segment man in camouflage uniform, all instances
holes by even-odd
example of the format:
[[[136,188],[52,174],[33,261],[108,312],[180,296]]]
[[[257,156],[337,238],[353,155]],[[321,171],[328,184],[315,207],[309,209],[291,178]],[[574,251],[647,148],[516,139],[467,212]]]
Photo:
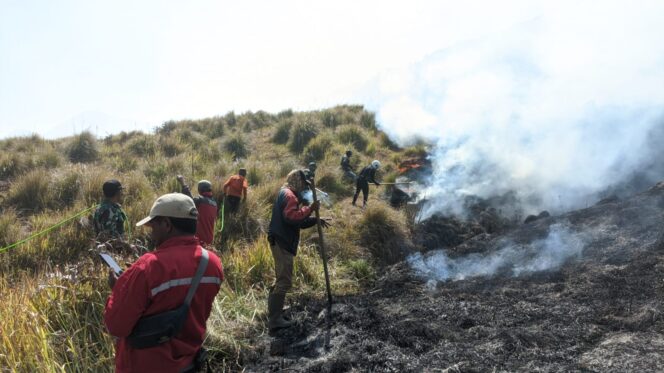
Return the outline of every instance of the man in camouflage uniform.
[[[120,204],[123,196],[123,188],[121,184],[118,180],[113,179],[105,182],[103,186],[104,199],[94,213],[93,222],[98,241],[106,241],[114,239],[123,241],[125,238],[125,229],[124,225],[127,219],[127,217]]]

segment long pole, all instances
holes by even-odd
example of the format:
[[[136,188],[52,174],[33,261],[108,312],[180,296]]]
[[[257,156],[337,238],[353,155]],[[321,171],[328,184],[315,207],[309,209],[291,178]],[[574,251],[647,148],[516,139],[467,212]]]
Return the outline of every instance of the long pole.
[[[407,184],[411,184],[414,182],[381,182],[380,185],[396,185]],[[372,185],[371,183],[370,185]],[[375,185],[374,183],[373,185]]]
[[[320,214],[319,209],[315,210],[315,214],[317,221],[317,228],[319,237],[320,245],[320,250],[323,262],[327,293],[328,297],[328,315],[332,316],[331,315],[332,299],[330,283],[327,262],[323,232],[323,231],[320,219]],[[315,203],[317,200],[317,191],[314,180],[311,178],[311,187],[313,199]]]

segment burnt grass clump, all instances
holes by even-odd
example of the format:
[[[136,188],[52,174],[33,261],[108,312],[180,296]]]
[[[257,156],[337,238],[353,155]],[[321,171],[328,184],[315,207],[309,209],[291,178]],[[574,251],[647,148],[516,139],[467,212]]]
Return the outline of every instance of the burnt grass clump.
[[[330,314],[323,299],[292,298],[289,313],[297,323],[296,327],[257,340],[257,349],[247,352],[243,357],[247,372],[293,371],[298,372],[556,372],[570,371],[591,372],[659,371],[664,364],[664,234],[664,186],[630,198],[520,225],[506,233],[490,235],[481,232],[470,239],[448,242],[453,248],[465,245],[465,251],[490,252],[501,239],[525,243],[541,237],[550,225],[563,221],[586,237],[582,256],[569,261],[559,269],[534,273],[517,277],[502,275],[436,283],[415,276],[405,261],[386,268],[382,275],[365,294],[336,298]],[[451,223],[452,228],[465,232]]]

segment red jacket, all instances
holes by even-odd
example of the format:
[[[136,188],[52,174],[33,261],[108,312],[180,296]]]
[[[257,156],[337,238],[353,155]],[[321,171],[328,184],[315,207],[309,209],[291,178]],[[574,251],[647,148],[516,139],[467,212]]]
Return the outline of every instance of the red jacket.
[[[223,280],[223,269],[219,257],[209,251],[209,263],[191,304],[188,318],[181,332],[168,342],[148,349],[133,349],[124,338],[130,335],[139,318],[174,309],[182,305],[190,286],[176,284],[173,280],[193,278],[201,257],[201,247],[194,236],[172,237],[164,242],[154,251],[143,255],[119,277],[106,304],[104,319],[105,325],[112,336],[117,337],[115,363],[117,372],[178,372],[192,363],[195,355],[202,345],[206,329],[206,321],[210,314],[213,302]]]
[[[198,217],[196,234],[202,243],[206,245],[212,244],[214,239],[214,230],[215,224],[218,214],[218,208],[216,202],[212,197],[212,193],[204,192],[202,195],[194,199],[195,204],[199,214]]]
[[[271,244],[275,243],[292,254],[296,256],[300,235],[300,229],[313,227],[317,222],[317,219],[309,217],[313,211],[309,206],[304,206],[300,207],[298,198],[290,188],[284,187],[280,191],[274,204],[270,224],[268,230],[268,239]]]
[[[196,197],[193,197],[188,186],[183,186],[182,193],[187,195],[193,199],[198,212],[197,227],[196,234],[197,236],[203,244],[208,245],[212,244],[214,239],[214,230],[215,224],[218,214],[218,207],[216,202],[212,197],[212,192],[204,192],[200,195]]]

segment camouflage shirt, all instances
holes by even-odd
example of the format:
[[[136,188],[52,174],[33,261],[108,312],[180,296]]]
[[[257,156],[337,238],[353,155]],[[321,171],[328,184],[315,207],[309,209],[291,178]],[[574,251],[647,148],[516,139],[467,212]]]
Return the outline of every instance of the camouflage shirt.
[[[126,215],[119,204],[111,202],[108,200],[104,200],[96,210],[94,214],[93,221],[95,231],[98,236],[102,234],[109,238],[123,238],[124,234],[124,224],[127,219]]]

